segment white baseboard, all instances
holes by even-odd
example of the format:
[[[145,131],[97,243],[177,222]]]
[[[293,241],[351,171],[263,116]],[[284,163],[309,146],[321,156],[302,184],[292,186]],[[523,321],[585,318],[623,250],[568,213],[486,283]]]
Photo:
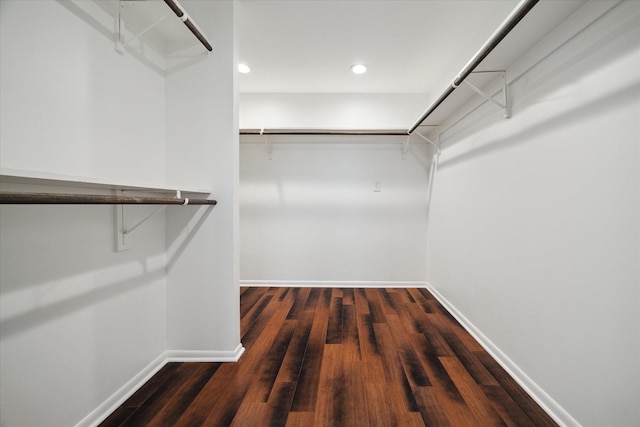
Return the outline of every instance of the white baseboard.
[[[427,286],[427,281],[329,281],[289,280],[239,280],[241,286],[264,287],[317,287],[350,288],[423,288]]]
[[[470,321],[459,311],[441,294],[431,285],[427,284],[426,288],[449,312],[481,345],[507,372],[536,402],[540,407],[562,427],[581,427],[581,425],[563,408],[529,377]]]
[[[104,420],[120,406],[150,379],[163,367],[170,362],[237,362],[246,349],[240,343],[234,351],[200,351],[178,350],[167,350],[159,356],[143,369],[124,385],[76,425],[75,427],[91,427],[99,425]]]
[[[83,427],[96,426],[103,421],[135,392],[141,387],[167,363],[165,354],[163,353],[144,368],[130,380],[76,425],[75,427]]]
[[[168,350],[165,354],[167,358],[167,362],[237,362],[246,349],[240,343],[235,350],[231,351],[185,350]]]

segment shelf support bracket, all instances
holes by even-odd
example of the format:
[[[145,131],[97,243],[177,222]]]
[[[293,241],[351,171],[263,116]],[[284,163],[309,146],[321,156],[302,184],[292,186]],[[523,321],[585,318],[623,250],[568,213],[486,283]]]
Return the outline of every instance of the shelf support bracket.
[[[425,141],[433,146],[436,150],[436,154],[440,156],[441,152],[439,145],[423,135],[417,131],[415,131],[415,135],[416,134]],[[437,139],[439,140],[439,133]]]
[[[493,97],[466,80],[462,82],[486,100],[492,103],[504,111],[504,118],[511,118],[511,107],[508,94],[508,89],[506,75],[506,71],[501,70],[499,71],[485,71],[473,72],[470,74],[493,73],[500,73],[503,81],[503,85],[502,89],[503,95],[503,102],[500,102],[494,99]]]
[[[125,52],[125,47],[134,40],[151,30],[164,21],[172,15],[171,13],[167,14],[161,18],[150,25],[139,33],[133,36],[127,40],[125,40],[125,23],[122,17],[123,0],[119,0],[119,7],[117,23],[117,28],[116,49],[118,52],[123,53]]]
[[[272,144],[267,134],[264,133],[264,129],[260,129],[260,135],[263,136],[264,141],[266,148],[269,160],[272,160]]]
[[[404,160],[406,159],[406,155],[408,151],[410,144],[411,134],[409,134],[403,143],[402,158]]]
[[[116,213],[117,217],[117,250],[122,251],[130,249],[131,241],[131,233],[154,216],[166,209],[169,205],[160,206],[151,212],[142,219],[132,226],[128,228],[125,228],[125,214],[124,205],[118,205]],[[181,191],[177,190],[175,199],[182,199],[181,195]],[[189,199],[185,197],[183,205],[189,205]]]

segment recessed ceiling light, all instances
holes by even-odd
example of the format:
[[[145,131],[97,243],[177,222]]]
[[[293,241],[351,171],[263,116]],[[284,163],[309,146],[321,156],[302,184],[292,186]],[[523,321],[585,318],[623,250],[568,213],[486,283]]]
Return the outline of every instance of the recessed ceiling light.
[[[250,67],[247,65],[242,63],[238,65],[238,71],[241,73],[246,74],[251,72]]]
[[[367,67],[365,65],[361,64],[355,64],[350,67],[351,71],[355,74],[362,74],[366,72],[367,71]]]

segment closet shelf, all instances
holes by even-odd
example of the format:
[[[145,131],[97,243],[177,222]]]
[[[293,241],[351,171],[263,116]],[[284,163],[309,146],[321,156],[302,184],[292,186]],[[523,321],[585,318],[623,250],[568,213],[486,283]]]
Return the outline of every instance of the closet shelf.
[[[133,41],[144,36],[146,40],[151,40],[165,54],[171,54],[200,43],[209,53],[214,49],[206,36],[177,0],[119,0],[119,9],[117,19],[117,32],[116,49],[124,53],[124,48]]]
[[[0,184],[17,184],[40,185],[108,190],[136,191],[154,193],[175,193],[179,191],[186,193],[201,195],[207,195],[211,193],[211,190],[200,188],[195,188],[172,186],[156,186],[145,183],[136,183],[85,177],[34,171],[29,171],[6,168],[0,168]]]
[[[476,69],[483,61],[520,22],[532,9],[540,0],[522,0],[507,18],[472,58],[468,62],[465,66],[455,77],[451,83],[433,103],[428,108],[407,132],[411,134],[427,120],[440,106],[465,80],[469,75],[473,73]],[[506,97],[506,81],[505,83],[505,99]],[[505,111],[506,109],[506,100],[505,102]]]

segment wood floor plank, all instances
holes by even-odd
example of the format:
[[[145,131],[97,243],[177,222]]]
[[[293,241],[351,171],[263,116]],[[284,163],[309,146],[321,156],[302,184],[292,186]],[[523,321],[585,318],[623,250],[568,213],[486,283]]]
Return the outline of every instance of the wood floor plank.
[[[424,335],[430,345],[438,356],[452,356],[453,352],[442,336],[434,325],[430,314],[424,312],[419,306],[410,304],[406,306],[412,317],[417,331]]]
[[[318,388],[320,380],[320,370],[322,363],[327,331],[327,327],[329,316],[329,310],[331,298],[331,289],[323,289],[316,311],[305,354],[295,393],[292,407],[292,411],[303,411],[301,412],[315,411],[315,407],[317,402]]]
[[[220,367],[221,363],[198,363],[192,365],[193,367],[188,379],[176,390],[169,402],[160,409],[146,425],[149,427],[173,426],[180,417],[210,379]]]
[[[265,412],[263,422],[270,426],[285,426],[289,415],[294,393],[296,387],[296,383],[288,382],[276,383],[268,402],[267,411]]]
[[[499,426],[505,423],[495,410],[481,388],[473,379],[458,359],[454,357],[440,357],[439,359],[452,379],[467,405],[478,421],[483,426]]]
[[[246,351],[238,363],[169,363],[109,417],[100,426],[175,426],[184,427],[213,426],[316,426],[320,427],[383,426],[441,426],[450,427],[485,426],[544,427],[557,425],[443,307],[426,289],[396,289],[363,288],[349,289],[314,288],[259,288],[243,287],[240,292],[241,334]]]
[[[371,425],[367,408],[366,390],[367,386],[363,372],[363,364],[355,360],[343,360],[343,365],[342,388],[343,392],[342,397],[343,425],[350,426],[362,425],[364,426]]]
[[[338,344],[342,342],[343,334],[343,320],[342,318],[343,300],[342,296],[337,295],[337,290],[333,290],[331,299],[329,312],[330,312],[327,329],[326,340],[326,344]]]
[[[317,403],[315,411],[315,415],[314,424],[322,426],[339,426],[343,425],[343,411],[342,407],[343,397],[343,369],[340,345],[336,344],[328,344],[324,346],[320,379],[318,387]]]
[[[286,427],[308,427],[314,425],[314,418],[315,412],[290,412],[287,419]]]
[[[406,376],[398,353],[398,349],[394,346],[394,340],[388,327],[387,324],[375,324],[374,329],[381,348],[381,356],[385,374],[386,382],[388,389],[388,398],[395,414],[406,412],[417,412],[418,408],[411,390],[409,382]]]
[[[310,288],[295,288],[292,294],[295,298],[294,299],[294,303],[291,308],[287,316],[287,319],[298,319],[301,313],[303,312],[310,294],[311,290]]]
[[[442,402],[438,398],[438,393],[434,387],[414,387],[414,393],[421,419],[425,423],[422,425],[446,427],[451,426],[451,418]]]
[[[369,303],[368,303],[364,288],[358,288],[354,290],[354,303],[356,306],[356,310],[358,314],[370,314]]]
[[[518,405],[537,426],[555,426],[556,424],[551,417],[542,410],[529,395],[527,395],[514,379],[510,377],[504,369],[486,352],[476,352],[476,355],[497,380],[500,385],[505,391]]]
[[[182,386],[192,378],[191,374],[195,370],[204,374],[205,369],[199,369],[203,366],[197,366],[180,364],[172,376],[157,389],[155,393],[145,400],[143,404],[124,421],[120,426],[137,426],[150,424],[155,415],[171,405],[173,399],[180,399],[184,396],[175,396]]]
[[[497,385],[483,385],[482,388],[484,393],[489,399],[494,407],[501,417],[509,427],[536,427],[533,422],[507,393],[503,388]]]
[[[497,381],[485,367],[477,358],[473,352],[461,342],[457,335],[450,330],[441,334],[455,355],[478,384],[487,385],[496,385]]]
[[[367,409],[372,426],[389,427],[396,426],[397,424],[396,418],[392,407],[389,403],[388,394],[389,392],[385,383],[377,381],[371,381],[367,383],[366,392]]]
[[[260,288],[252,287],[250,288],[243,288],[246,290],[242,291],[240,308],[241,318],[247,317],[246,315],[254,306],[256,302],[260,300],[263,295],[267,290],[267,288]]]

